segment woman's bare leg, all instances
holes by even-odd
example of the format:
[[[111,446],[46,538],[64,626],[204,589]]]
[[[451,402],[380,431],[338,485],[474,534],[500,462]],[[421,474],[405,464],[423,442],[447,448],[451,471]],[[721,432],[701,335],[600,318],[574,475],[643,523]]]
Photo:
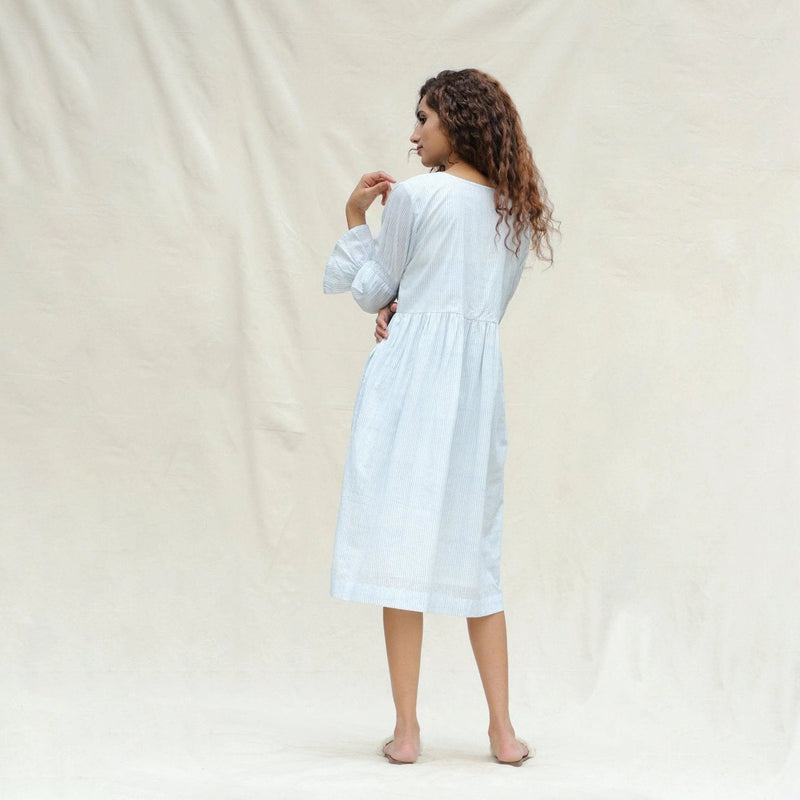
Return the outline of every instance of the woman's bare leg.
[[[527,748],[517,740],[509,715],[508,662],[506,625],[504,611],[487,616],[467,619],[470,639],[480,674],[489,709],[489,735],[492,752],[500,762],[517,762],[527,754]]]
[[[422,643],[423,613],[389,608],[384,608],[383,613],[384,630],[393,697],[396,710],[396,723],[393,740],[385,746],[384,752],[394,760],[411,763],[417,760],[420,750],[420,730],[416,712]]]

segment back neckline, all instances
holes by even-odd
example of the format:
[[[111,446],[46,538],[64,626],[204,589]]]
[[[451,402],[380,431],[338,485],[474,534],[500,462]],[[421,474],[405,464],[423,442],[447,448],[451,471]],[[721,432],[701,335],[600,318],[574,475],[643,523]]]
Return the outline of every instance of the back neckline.
[[[446,171],[441,171],[443,172],[437,173],[448,176],[463,183],[470,184],[481,188],[488,189],[494,191],[494,187],[486,184],[479,183],[475,181],[452,174]]]

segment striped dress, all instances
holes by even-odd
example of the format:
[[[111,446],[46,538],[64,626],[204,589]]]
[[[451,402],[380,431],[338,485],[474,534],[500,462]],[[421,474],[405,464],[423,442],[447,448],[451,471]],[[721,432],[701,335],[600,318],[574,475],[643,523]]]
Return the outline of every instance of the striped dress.
[[[326,265],[323,288],[326,293],[351,291],[361,308],[374,313],[396,297],[399,307],[389,326],[389,338],[374,347],[366,364],[356,401],[344,473],[331,576],[331,593],[334,597],[395,608],[476,617],[498,612],[503,608],[500,573],[506,428],[498,325],[517,286],[529,246],[525,239],[516,256],[503,245],[504,227],[497,236],[494,189],[441,172],[417,176],[396,185],[387,201],[379,234],[374,239],[366,225],[352,228],[339,239]]]

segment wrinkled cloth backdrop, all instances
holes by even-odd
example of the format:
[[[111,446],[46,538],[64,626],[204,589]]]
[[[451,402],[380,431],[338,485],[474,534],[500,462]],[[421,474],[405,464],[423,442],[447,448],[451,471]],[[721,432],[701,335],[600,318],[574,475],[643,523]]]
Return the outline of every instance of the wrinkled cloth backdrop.
[[[797,798],[800,767],[800,548],[798,503],[800,78],[798,2],[611,2],[341,2],[2,0],[0,6],[1,495],[0,790],[4,798],[562,798],[571,800]],[[341,475],[353,403],[374,324],[347,296],[321,296],[322,266],[344,224],[343,204],[360,173],[382,167],[400,180],[422,171],[408,151],[417,86],[441,68],[480,67],[500,77],[516,100],[563,227],[553,269],[531,264],[502,326],[511,449],[507,465],[504,576],[516,724],[539,752],[522,770],[503,770],[489,761],[482,694],[461,620],[432,616],[427,623],[420,705],[426,751],[416,768],[396,771],[374,753],[393,722],[378,609],[329,600],[328,575]]]

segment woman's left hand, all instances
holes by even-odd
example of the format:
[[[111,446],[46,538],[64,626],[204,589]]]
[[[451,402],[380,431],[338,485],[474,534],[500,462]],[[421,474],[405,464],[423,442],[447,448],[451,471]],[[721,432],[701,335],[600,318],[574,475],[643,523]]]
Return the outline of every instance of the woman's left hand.
[[[393,300],[390,304],[382,308],[378,313],[376,320],[375,339],[377,344],[389,337],[388,326],[389,322],[396,312],[397,308],[397,302]]]

